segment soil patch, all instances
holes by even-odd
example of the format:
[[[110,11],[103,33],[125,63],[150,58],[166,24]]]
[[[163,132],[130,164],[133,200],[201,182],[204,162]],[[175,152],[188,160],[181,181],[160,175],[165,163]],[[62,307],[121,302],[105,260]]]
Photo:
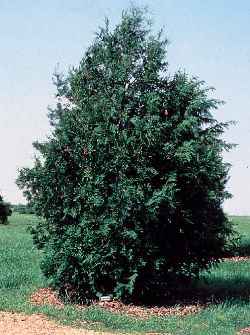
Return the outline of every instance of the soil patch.
[[[71,327],[61,326],[49,320],[44,316],[39,314],[33,315],[27,315],[14,313],[0,312],[0,334],[9,335],[95,335],[99,334],[108,335],[112,335],[111,333],[97,332],[81,329],[76,329]]]

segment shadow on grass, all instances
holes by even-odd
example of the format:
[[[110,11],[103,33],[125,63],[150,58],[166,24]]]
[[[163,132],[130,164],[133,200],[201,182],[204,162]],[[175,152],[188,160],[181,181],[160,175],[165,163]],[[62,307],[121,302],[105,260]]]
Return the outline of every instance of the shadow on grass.
[[[235,255],[238,256],[250,256],[250,240],[248,239],[243,238],[241,243],[237,248],[235,252]]]
[[[184,296],[188,297],[188,295],[191,300],[195,298],[201,302],[216,302],[221,303],[225,301],[231,301],[235,300],[250,301],[250,279],[239,276],[236,278],[230,279],[218,278],[214,280],[209,281],[201,280],[197,283],[196,287],[184,293]]]
[[[178,304],[179,305],[193,304],[222,303],[231,301],[244,302],[250,302],[250,260],[245,260],[236,262],[231,260],[226,260],[210,271],[212,272],[204,272],[199,279],[188,284],[179,284],[176,281],[176,286],[166,295],[154,300],[153,304],[158,305],[167,305],[169,306]]]
[[[236,303],[243,302],[250,302],[250,274],[242,273],[235,273],[232,269],[232,277],[228,276],[218,275],[214,276],[212,275],[202,276],[200,279],[186,287],[181,287],[172,292],[171,296],[165,299],[165,301],[158,301],[157,305],[158,304],[163,305],[170,305],[203,304],[209,304],[207,303],[220,304],[226,302]],[[248,262],[248,267],[250,267],[250,262]]]

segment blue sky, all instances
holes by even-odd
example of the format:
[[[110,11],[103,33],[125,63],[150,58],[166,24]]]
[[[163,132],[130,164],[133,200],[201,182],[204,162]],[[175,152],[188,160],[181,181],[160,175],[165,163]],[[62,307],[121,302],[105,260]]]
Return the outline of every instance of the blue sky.
[[[95,33],[107,15],[113,25],[119,21],[122,9],[129,7],[131,1],[97,0],[93,1],[85,0],[55,0],[51,1],[45,0],[0,0],[0,142],[1,158],[0,169],[0,189],[8,200],[15,203],[23,201],[22,195],[15,185],[18,168],[31,165],[34,154],[32,142],[37,139],[45,139],[49,131],[47,116],[47,105],[52,104],[54,89],[50,79],[57,63],[62,71],[66,71],[70,65],[77,65],[87,47],[93,39]],[[138,1],[134,4],[148,7],[155,23],[155,31],[163,27],[170,41],[168,49],[169,69],[172,73],[178,69],[184,69],[190,74],[198,76],[216,89],[215,96],[227,102],[217,113],[217,119],[238,121],[237,125],[231,128],[225,136],[228,141],[240,144],[230,153],[225,154],[225,159],[232,164],[228,188],[235,196],[225,203],[225,211],[234,214],[250,214],[250,40],[250,2],[246,0],[237,1],[213,0],[208,1],[196,0],[183,1],[159,0]]]

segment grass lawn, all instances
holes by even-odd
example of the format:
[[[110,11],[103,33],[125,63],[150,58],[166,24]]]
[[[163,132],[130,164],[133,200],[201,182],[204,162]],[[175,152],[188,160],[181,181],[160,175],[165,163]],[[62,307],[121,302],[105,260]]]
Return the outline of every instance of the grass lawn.
[[[197,284],[197,291],[206,296],[214,297],[214,302],[205,309],[195,315],[179,317],[174,316],[162,317],[154,317],[144,320],[112,313],[102,309],[92,307],[81,310],[69,305],[60,310],[50,306],[39,307],[31,305],[28,301],[30,294],[37,289],[48,285],[42,275],[39,268],[40,255],[32,243],[31,237],[27,229],[31,225],[38,219],[34,216],[28,215],[13,214],[10,220],[10,226],[0,226],[0,310],[15,311],[20,311],[28,313],[43,313],[63,323],[73,324],[94,329],[108,330],[126,333],[133,332],[148,333],[152,332],[159,333],[181,335],[234,335],[239,329],[250,326],[250,260],[235,263],[226,261],[209,273],[204,273],[201,279]],[[245,255],[250,255],[250,217],[232,217],[237,229],[243,235],[241,253]]]

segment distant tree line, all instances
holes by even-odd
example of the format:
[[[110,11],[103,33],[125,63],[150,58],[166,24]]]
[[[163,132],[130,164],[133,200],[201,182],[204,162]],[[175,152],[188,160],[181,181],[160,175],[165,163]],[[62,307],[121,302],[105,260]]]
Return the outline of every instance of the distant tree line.
[[[11,206],[14,212],[16,212],[20,214],[34,214],[34,210],[32,206],[29,204],[12,204]]]

